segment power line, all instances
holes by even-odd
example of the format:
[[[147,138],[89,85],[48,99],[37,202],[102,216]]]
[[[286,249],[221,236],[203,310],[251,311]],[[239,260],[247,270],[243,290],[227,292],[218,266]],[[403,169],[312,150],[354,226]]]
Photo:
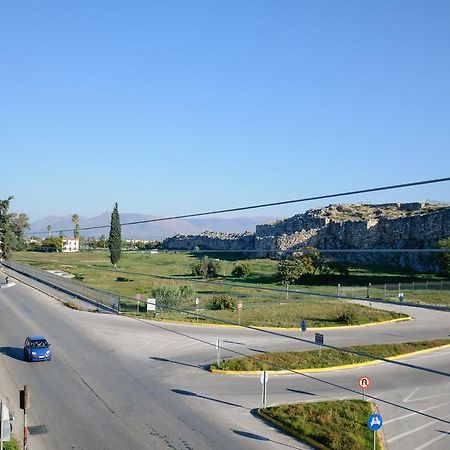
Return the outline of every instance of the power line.
[[[346,191],[338,193],[321,195],[290,200],[267,203],[224,209],[195,213],[152,219],[122,223],[121,226],[138,225],[136,224],[150,223],[203,216],[248,210],[305,202],[352,195],[359,194],[383,191],[402,188],[432,184],[450,181],[450,177],[444,177],[446,178],[441,178],[391,185],[350,191]],[[79,230],[92,230],[96,229],[109,228],[111,225],[100,225],[102,226],[84,227],[77,229]],[[43,234],[48,233],[48,229],[47,231],[34,232],[33,234]],[[62,230],[60,231],[66,232],[73,231],[73,229]]]
[[[450,424],[448,420],[419,411],[413,409],[381,398],[366,394],[366,397],[370,398],[379,402],[387,404],[404,410],[410,412],[447,424]],[[336,383],[330,382],[309,374],[293,369],[284,369],[294,374],[303,376],[303,377],[355,394],[361,395],[361,392]],[[158,325],[153,322],[145,321],[135,317],[134,319],[149,326],[151,326],[176,334],[180,335],[212,347],[216,345],[216,344],[209,342],[191,335],[167,328],[158,324]],[[257,360],[253,355],[247,355],[241,352],[225,347],[221,345],[220,348],[234,354],[252,359]],[[282,368],[275,363],[268,361],[266,363],[276,370],[281,370]],[[314,342],[302,339],[297,339],[305,342],[314,343]],[[387,360],[388,363],[393,361]],[[265,351],[262,353],[270,353]],[[374,358],[378,359],[382,360],[382,358]],[[445,375],[450,376],[450,373]],[[262,330],[256,329],[258,331]]]

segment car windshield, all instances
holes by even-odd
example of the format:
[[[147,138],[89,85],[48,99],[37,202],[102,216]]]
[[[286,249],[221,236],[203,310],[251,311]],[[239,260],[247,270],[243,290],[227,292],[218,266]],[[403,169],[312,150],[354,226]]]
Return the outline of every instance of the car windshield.
[[[45,348],[49,346],[48,342],[45,340],[36,340],[34,341],[30,341],[30,347],[33,348]]]

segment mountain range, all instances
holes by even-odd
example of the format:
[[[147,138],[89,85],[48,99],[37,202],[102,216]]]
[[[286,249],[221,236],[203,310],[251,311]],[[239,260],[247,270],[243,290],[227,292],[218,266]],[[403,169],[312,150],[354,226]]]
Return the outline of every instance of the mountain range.
[[[199,234],[206,230],[211,231],[234,233],[241,233],[245,231],[255,231],[256,224],[262,224],[276,220],[272,217],[260,217],[214,218],[215,217],[201,218],[176,219],[150,223],[122,226],[122,239],[159,240],[179,234]],[[105,212],[97,216],[89,218],[81,216],[80,221],[81,235],[87,237],[99,237],[103,235],[107,236],[109,232],[109,225],[111,216],[111,212]],[[45,237],[47,231],[47,226],[51,224],[53,237],[61,230],[70,230],[74,228],[70,215],[62,217],[58,216],[48,216],[31,224],[28,235],[38,234]],[[147,215],[136,213],[124,213],[119,216],[122,224],[141,221],[158,219],[158,216]],[[72,235],[71,231],[65,231],[65,235]],[[87,230],[82,228],[103,227]]]

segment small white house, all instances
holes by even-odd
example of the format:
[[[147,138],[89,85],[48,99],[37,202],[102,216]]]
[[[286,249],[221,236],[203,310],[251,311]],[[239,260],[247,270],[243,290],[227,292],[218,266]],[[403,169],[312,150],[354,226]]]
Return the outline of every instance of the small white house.
[[[78,252],[79,250],[79,239],[77,238],[64,237],[63,239],[63,243],[62,252]]]

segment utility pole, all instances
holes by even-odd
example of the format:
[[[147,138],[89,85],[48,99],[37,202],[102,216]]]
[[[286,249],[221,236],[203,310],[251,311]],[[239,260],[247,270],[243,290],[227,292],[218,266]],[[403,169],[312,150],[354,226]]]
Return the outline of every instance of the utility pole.
[[[28,448],[27,442],[28,438],[27,418],[27,414],[29,409],[30,403],[30,391],[28,385],[25,385],[23,390],[20,390],[20,409],[23,409],[24,413],[24,417],[23,438],[23,450],[27,450]]]

